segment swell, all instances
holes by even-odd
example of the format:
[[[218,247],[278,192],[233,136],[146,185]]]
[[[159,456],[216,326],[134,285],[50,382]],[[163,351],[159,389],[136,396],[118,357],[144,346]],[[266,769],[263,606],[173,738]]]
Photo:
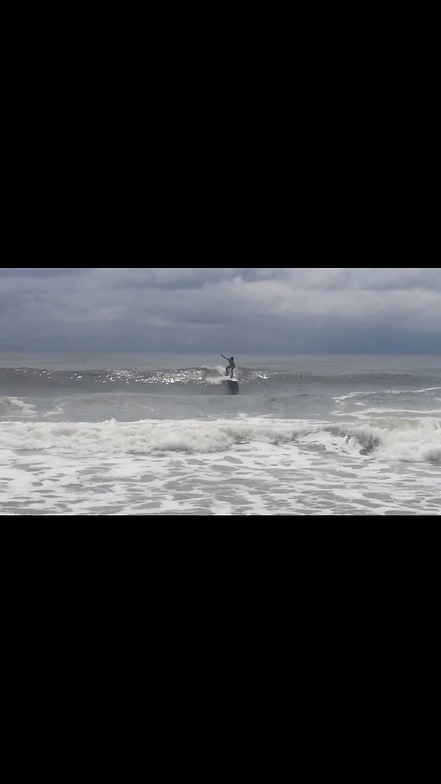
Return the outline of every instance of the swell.
[[[56,371],[29,367],[12,368],[0,368],[0,395],[74,392],[115,391],[169,391],[203,394],[206,390],[220,388],[225,380],[224,367],[214,367],[172,368],[167,370],[109,369]],[[403,387],[416,384],[430,386],[435,386],[441,383],[440,377],[395,373],[326,374],[305,373],[270,368],[245,368],[237,367],[234,377],[245,387],[256,391],[289,390],[316,385],[324,387],[337,385],[347,389],[366,384],[380,388],[387,386]]]

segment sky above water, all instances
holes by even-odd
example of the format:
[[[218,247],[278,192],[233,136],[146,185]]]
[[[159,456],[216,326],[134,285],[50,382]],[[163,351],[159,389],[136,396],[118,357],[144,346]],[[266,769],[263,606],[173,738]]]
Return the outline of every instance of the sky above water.
[[[52,350],[209,352],[233,355],[241,352],[308,353],[441,353],[441,268],[428,267],[352,268],[309,267],[227,268],[181,268],[101,267],[38,268],[0,268],[0,351]]]

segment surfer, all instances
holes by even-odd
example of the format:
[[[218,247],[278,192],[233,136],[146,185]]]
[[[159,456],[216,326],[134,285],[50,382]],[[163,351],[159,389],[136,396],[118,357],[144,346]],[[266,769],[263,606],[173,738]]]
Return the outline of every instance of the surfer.
[[[221,356],[229,362],[228,366],[227,366],[225,371],[225,375],[228,375],[228,370],[231,369],[231,373],[230,377],[233,378],[233,372],[235,368],[235,366],[234,357],[227,358],[227,357],[221,354]]]

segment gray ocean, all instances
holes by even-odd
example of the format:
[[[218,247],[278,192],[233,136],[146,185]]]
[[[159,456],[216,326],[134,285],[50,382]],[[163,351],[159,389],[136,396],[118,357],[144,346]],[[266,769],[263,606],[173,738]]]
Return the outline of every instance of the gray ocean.
[[[236,355],[235,384],[225,377],[226,362],[217,354],[4,354],[0,354],[0,515],[398,515],[439,515],[441,511],[441,355]]]

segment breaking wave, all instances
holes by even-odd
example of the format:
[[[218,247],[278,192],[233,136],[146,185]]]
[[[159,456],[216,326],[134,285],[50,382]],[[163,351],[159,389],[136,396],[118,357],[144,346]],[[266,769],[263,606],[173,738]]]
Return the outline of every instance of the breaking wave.
[[[259,418],[233,420],[199,421],[189,420],[169,421],[143,420],[135,422],[119,422],[115,420],[100,422],[0,422],[0,449],[21,452],[95,454],[145,454],[173,452],[204,454],[236,450],[273,448],[276,456],[279,449],[284,449],[284,456],[295,461],[301,452],[310,451],[353,455],[358,459],[385,459],[395,461],[441,463],[441,422],[435,418],[407,419],[397,418],[381,423],[340,426],[330,422],[313,422]]]

